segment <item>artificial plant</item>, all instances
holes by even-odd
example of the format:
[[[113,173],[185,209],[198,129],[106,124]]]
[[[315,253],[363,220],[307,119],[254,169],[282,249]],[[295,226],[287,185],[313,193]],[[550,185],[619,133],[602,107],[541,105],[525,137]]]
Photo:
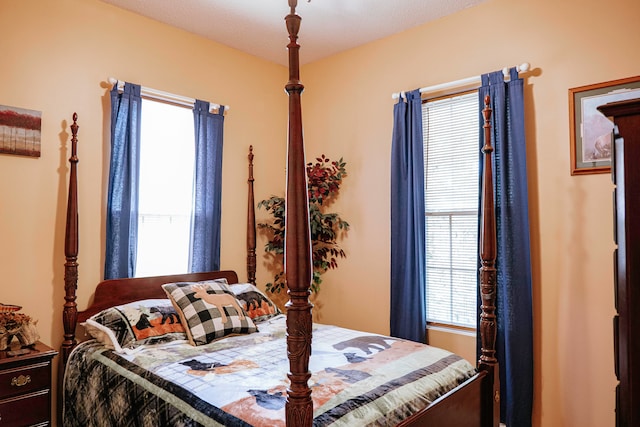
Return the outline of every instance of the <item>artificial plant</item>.
[[[343,179],[346,175],[346,164],[341,157],[338,161],[332,161],[323,154],[313,163],[307,163],[306,168],[308,180],[309,215],[312,248],[313,274],[311,286],[312,292],[318,293],[322,280],[321,275],[329,269],[337,268],[337,258],[346,258],[346,254],[336,242],[341,233],[348,231],[350,225],[336,213],[325,213],[326,208],[334,201],[337,196]],[[285,234],[285,201],[283,197],[272,196],[268,199],[263,200],[258,203],[258,208],[264,208],[273,217],[267,222],[259,223],[257,227],[269,237],[264,249],[271,257],[275,269],[279,271],[272,282],[266,284],[267,292],[278,293],[285,288],[285,280],[283,268],[283,261]]]

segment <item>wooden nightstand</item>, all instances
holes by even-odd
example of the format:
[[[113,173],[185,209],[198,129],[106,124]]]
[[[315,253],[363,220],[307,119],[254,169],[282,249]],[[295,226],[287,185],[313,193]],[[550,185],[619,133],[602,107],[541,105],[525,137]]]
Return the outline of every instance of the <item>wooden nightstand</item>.
[[[19,346],[15,346],[0,352],[0,426],[51,426],[51,382],[52,358],[57,355],[57,351],[39,342],[30,347],[23,350],[29,350],[23,354],[11,356],[10,351],[21,350]]]

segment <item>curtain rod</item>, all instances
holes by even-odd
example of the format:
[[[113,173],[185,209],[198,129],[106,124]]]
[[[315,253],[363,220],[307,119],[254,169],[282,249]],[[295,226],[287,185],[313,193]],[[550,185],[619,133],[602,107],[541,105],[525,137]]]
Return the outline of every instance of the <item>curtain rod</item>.
[[[154,99],[168,102],[182,106],[191,108],[195,103],[195,99],[158,90],[142,86],[141,87],[141,95]],[[118,84],[118,90],[122,90],[125,82],[109,76],[108,81],[111,86]],[[217,110],[220,108],[220,104],[210,103],[210,110]],[[226,112],[231,108],[227,105],[224,106]]]
[[[481,76],[479,75],[446,83],[425,87],[418,89],[421,94],[459,87],[482,81],[481,80]],[[523,63],[523,64],[515,66],[519,72],[527,72],[530,68],[530,63]],[[401,96],[404,96],[404,92],[398,92],[392,94],[392,99],[397,99]],[[505,67],[502,71],[506,78],[509,74],[509,68]]]

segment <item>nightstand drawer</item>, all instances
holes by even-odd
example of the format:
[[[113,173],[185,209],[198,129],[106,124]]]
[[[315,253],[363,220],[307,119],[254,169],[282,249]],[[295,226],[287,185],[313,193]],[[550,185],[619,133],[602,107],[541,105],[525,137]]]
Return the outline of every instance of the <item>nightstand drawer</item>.
[[[0,427],[9,426],[18,426],[41,427],[51,425],[51,379],[52,359],[57,355],[56,351],[40,342],[38,342],[31,346],[23,348],[17,345],[11,347],[10,351],[0,351]]]
[[[50,415],[50,395],[49,390],[45,390],[8,399],[0,402],[0,426],[9,426],[16,427],[20,426],[49,425]]]
[[[26,394],[45,389],[49,389],[50,385],[51,367],[51,362],[46,362],[36,363],[4,370],[0,372],[0,399],[3,399],[21,394]]]

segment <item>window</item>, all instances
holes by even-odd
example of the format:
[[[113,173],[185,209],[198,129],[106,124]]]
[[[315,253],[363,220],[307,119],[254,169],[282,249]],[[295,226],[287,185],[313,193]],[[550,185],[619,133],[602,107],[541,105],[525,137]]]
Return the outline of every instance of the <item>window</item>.
[[[427,101],[422,104],[425,171],[426,269],[427,322],[475,328],[476,324],[477,308],[478,245],[477,240],[479,190],[479,129],[478,100],[477,91]]]
[[[195,156],[193,110],[147,99],[142,99],[140,157],[140,175],[136,277],[182,273],[189,271],[189,252]]]

